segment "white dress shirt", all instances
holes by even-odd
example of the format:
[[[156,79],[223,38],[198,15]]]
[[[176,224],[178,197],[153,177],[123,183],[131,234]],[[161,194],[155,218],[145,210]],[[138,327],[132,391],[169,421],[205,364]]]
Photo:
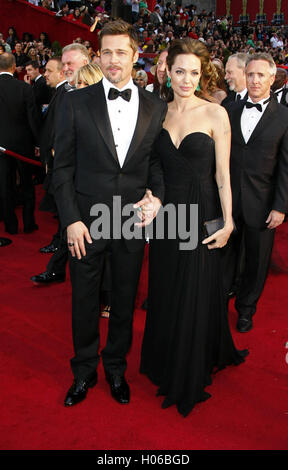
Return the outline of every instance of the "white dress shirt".
[[[13,77],[13,74],[9,72],[1,72],[0,75],[7,74]]]
[[[104,89],[107,105],[108,113],[111,125],[115,146],[120,166],[121,168],[123,166],[125,159],[133,137],[137,121],[139,106],[139,95],[137,86],[133,82],[132,77],[130,80],[120,91],[127,89],[131,89],[131,98],[129,102],[125,101],[121,96],[113,100],[108,100],[108,95],[110,88],[116,88],[114,84],[110,83],[104,76],[102,81]]]
[[[262,106],[262,113],[256,107],[247,109],[244,105],[243,111],[241,117],[241,128],[243,137],[246,143],[248,142],[254,130],[264,113],[269,103],[262,104],[270,98],[268,96],[262,100],[258,102],[256,102]],[[247,102],[253,102],[249,96]]]

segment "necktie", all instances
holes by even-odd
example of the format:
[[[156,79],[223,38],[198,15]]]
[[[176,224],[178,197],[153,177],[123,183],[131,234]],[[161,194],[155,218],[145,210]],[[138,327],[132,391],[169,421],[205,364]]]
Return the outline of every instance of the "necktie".
[[[236,102],[239,102],[241,100],[241,96],[242,95],[238,94],[236,96]]]
[[[110,88],[108,95],[108,99],[110,100],[114,100],[118,98],[120,95],[125,101],[129,102],[131,98],[132,89],[126,89],[122,91],[119,90],[115,88]]]

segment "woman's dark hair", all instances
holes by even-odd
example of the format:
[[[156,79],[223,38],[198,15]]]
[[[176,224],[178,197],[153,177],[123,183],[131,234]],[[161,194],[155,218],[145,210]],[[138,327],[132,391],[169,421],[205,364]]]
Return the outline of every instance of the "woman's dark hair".
[[[185,38],[180,40],[178,39],[173,42],[169,48],[168,55],[166,60],[168,69],[170,71],[174,63],[177,56],[185,54],[186,55],[192,54],[199,58],[201,63],[201,76],[199,84],[201,89],[195,93],[199,97],[207,100],[212,101],[210,94],[211,91],[216,88],[217,76],[216,70],[211,61],[210,54],[206,46],[201,41],[189,38]]]

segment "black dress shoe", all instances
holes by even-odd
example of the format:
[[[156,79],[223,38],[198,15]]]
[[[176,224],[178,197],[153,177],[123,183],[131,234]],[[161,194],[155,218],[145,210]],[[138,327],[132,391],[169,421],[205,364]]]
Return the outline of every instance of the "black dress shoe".
[[[38,228],[39,228],[37,224],[33,224],[35,225],[28,227],[24,227],[24,233],[28,234],[33,232],[34,231],[38,230]]]
[[[52,243],[44,247],[40,248],[39,252],[47,254],[51,253],[55,253],[58,249],[58,248],[52,241]]]
[[[57,273],[46,271],[38,275],[32,276],[31,279],[34,283],[39,284],[45,285],[50,284],[54,282],[64,282],[65,280],[65,272],[64,274],[60,273]]]
[[[109,383],[112,397],[119,403],[122,404],[128,404],[130,400],[130,391],[128,383],[126,381],[124,376],[106,374],[106,378],[108,383]]]
[[[239,332],[244,333],[249,331],[253,328],[252,315],[251,313],[250,315],[242,316],[239,317],[236,326],[236,328]]]
[[[11,241],[10,239],[1,237],[0,240],[0,247],[3,247],[8,245],[12,243],[12,239]]]
[[[69,407],[75,405],[79,403],[85,399],[88,391],[88,388],[90,388],[94,387],[97,383],[97,371],[94,376],[89,379],[84,380],[78,378],[74,379],[73,383],[68,392],[64,401],[64,406]]]

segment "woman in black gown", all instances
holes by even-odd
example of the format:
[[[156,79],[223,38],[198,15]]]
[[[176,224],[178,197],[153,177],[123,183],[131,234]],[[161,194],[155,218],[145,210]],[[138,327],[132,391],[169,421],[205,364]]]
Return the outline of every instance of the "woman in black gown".
[[[178,411],[185,417],[197,402],[203,401],[211,396],[204,390],[211,382],[211,373],[228,365],[241,363],[248,351],[239,351],[235,348],[229,328],[227,316],[227,304],[224,296],[221,279],[220,253],[219,249],[225,245],[233,229],[229,167],[230,145],[230,125],[226,110],[219,105],[200,98],[194,93],[200,84],[202,97],[213,77],[209,54],[203,43],[190,39],[176,40],[169,49],[167,65],[174,97],[169,104],[163,128],[155,144],[155,148],[163,167],[165,183],[165,200],[163,205],[198,204],[198,246],[194,249],[179,250],[179,239],[168,239],[167,234],[162,240],[154,238],[150,243],[150,262],[148,308],[142,350],[140,371],[148,376],[158,387],[158,394],[165,396],[162,408],[176,404]],[[204,223],[222,216],[225,222],[224,227],[208,238],[205,234]]]

